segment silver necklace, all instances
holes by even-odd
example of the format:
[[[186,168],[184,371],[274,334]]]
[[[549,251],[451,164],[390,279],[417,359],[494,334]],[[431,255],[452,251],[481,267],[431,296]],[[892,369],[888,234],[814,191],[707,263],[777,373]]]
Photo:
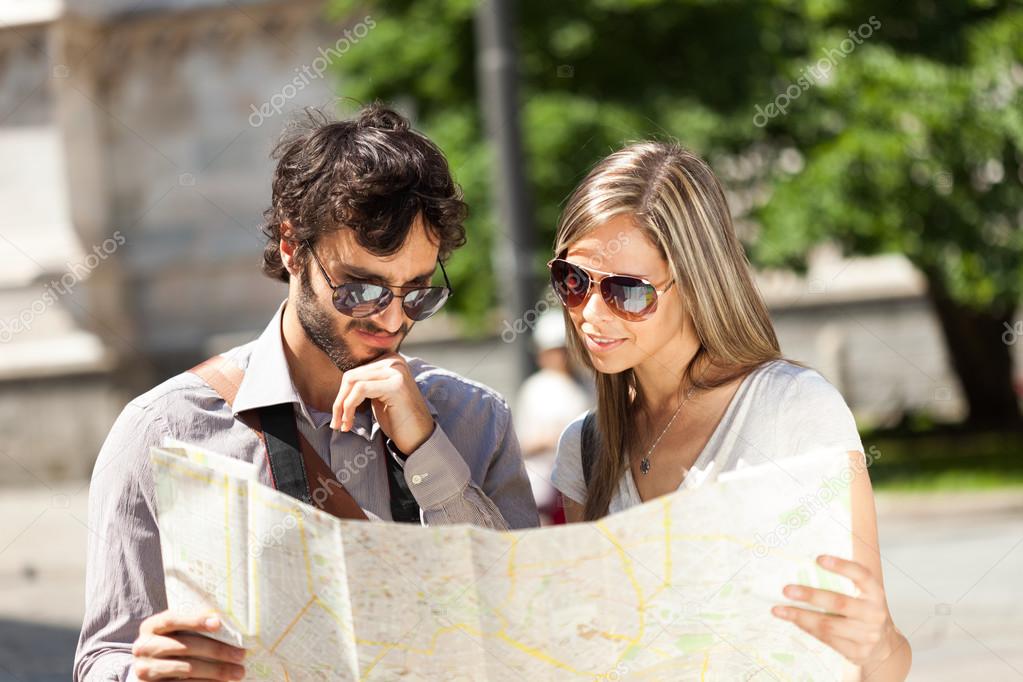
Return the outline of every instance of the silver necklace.
[[[676,409],[672,417],[656,439],[640,462],[640,470],[643,475],[647,475],[651,468],[650,456],[665,434],[670,428],[680,413],[682,409],[689,401],[695,391],[695,387],[691,387],[687,392],[685,397]]]

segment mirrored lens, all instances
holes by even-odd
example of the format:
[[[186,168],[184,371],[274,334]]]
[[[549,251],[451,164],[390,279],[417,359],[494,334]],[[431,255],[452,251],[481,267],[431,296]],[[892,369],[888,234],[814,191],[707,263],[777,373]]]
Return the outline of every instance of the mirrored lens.
[[[392,291],[383,286],[367,283],[349,283],[339,286],[334,292],[333,301],[336,309],[343,314],[353,317],[365,317],[375,314],[387,307],[393,297]]]
[[[566,307],[576,307],[584,301],[590,286],[590,279],[588,274],[580,268],[566,261],[558,259],[551,263],[551,279],[553,289]]]
[[[446,287],[430,287],[413,290],[404,296],[403,307],[410,320],[420,321],[428,318],[437,312],[445,303],[449,296],[450,292]]]
[[[655,311],[657,302],[657,293],[653,286],[633,277],[623,276],[609,276],[602,280],[600,286],[602,295],[604,299],[612,309],[625,319],[637,320],[647,317]]]

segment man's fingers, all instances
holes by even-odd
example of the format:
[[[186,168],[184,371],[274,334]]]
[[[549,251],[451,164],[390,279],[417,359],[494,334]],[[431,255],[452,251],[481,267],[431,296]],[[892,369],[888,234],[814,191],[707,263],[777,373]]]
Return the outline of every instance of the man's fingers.
[[[144,682],[154,680],[177,679],[206,679],[221,682],[244,679],[245,674],[245,668],[239,664],[216,662],[210,662],[192,658],[174,659],[159,659],[145,658],[134,662],[133,669],[137,678]]]
[[[144,620],[140,626],[140,634],[164,634],[177,631],[186,630],[214,632],[221,626],[219,617],[212,613],[201,613],[189,614],[166,610]]]
[[[234,663],[239,663],[243,661],[245,656],[245,650],[200,635],[184,634],[178,634],[173,636],[157,635],[145,635],[136,640],[132,650],[134,656],[146,658],[168,658],[172,657],[183,658],[194,657]]]
[[[380,379],[388,376],[394,372],[388,366],[373,364],[354,368],[347,371],[343,374],[339,390],[332,407],[332,417],[331,428],[343,428],[342,423],[344,416],[344,405],[355,388],[365,382]]]
[[[356,411],[360,404],[367,399],[376,399],[387,395],[399,389],[402,384],[402,378],[400,374],[390,372],[387,376],[369,380],[361,380],[354,384],[346,395],[339,393],[338,400],[335,404],[333,412],[333,427],[348,430],[353,425]]]

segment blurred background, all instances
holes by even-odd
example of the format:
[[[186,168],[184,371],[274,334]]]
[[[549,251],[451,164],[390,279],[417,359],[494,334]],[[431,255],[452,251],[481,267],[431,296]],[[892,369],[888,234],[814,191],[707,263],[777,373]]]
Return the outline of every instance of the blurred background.
[[[673,137],[707,159],[722,181],[787,356],[818,369],[839,388],[857,416],[877,492],[886,584],[895,621],[915,645],[914,680],[1023,679],[1023,434],[1020,409],[1023,366],[1023,3],[988,0],[904,1],[494,0],[0,0],[0,680],[68,680],[82,612],[88,478],[102,439],[125,403],[154,384],[260,332],[287,290],[260,274],[260,215],[270,199],[270,148],[297,110],[312,105],[344,115],[379,97],[401,109],[446,152],[472,209],[467,243],[447,268],[456,291],[446,314],[416,328],[403,350],[495,387],[511,401],[539,491],[563,414],[539,426],[535,396],[557,389],[574,408],[591,400],[585,383],[565,360],[544,269],[561,203],[594,162],[631,139]]]

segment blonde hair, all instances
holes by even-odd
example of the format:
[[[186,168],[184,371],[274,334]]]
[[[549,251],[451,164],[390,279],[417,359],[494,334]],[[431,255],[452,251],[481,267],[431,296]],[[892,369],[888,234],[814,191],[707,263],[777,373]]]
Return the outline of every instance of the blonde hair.
[[[598,163],[570,195],[560,220],[556,236],[555,252],[562,255],[575,241],[618,215],[629,214],[651,243],[658,247],[668,264],[683,307],[691,316],[700,346],[680,383],[702,389],[722,385],[781,355],[779,345],[765,305],[753,281],[749,261],[735,233],[724,191],[706,163],[677,144],[647,141],[629,145]],[[597,397],[597,421],[600,447],[593,462],[584,515],[588,521],[606,515],[610,500],[628,465],[629,435],[635,433],[635,417],[645,398],[631,369],[615,374],[596,373]],[[565,310],[569,349],[585,364],[593,369],[578,333]],[[714,377],[695,376],[695,367],[714,367]]]

